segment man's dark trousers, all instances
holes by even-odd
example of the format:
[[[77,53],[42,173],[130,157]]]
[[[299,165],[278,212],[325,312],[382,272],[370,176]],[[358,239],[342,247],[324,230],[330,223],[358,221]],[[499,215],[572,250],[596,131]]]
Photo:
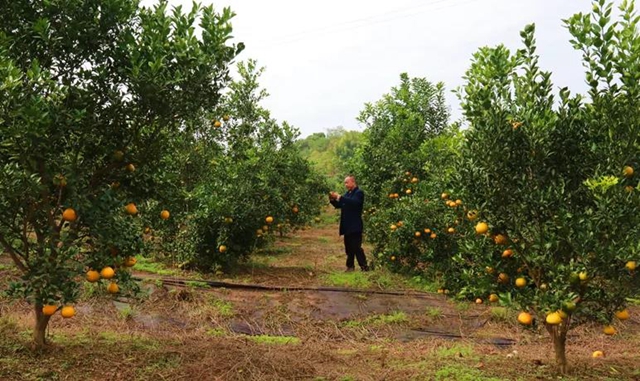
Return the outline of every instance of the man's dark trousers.
[[[344,241],[346,256],[347,254],[346,266],[349,270],[355,267],[354,258],[356,258],[359,266],[363,269],[368,269],[364,252],[361,246],[362,244],[362,231],[357,233],[350,233],[344,235]]]

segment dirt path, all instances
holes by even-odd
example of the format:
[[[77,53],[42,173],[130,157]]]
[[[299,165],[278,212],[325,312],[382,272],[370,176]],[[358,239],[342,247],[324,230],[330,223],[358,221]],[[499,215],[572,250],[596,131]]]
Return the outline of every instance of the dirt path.
[[[37,356],[27,350],[32,319],[30,306],[0,298],[0,380],[334,380],[339,381],[368,380],[536,380],[553,378],[553,356],[548,339],[542,332],[528,332],[515,325],[515,313],[499,308],[452,301],[438,294],[402,295],[384,295],[361,292],[263,291],[211,288],[198,281],[198,274],[178,273],[163,268],[163,275],[140,272],[147,279],[141,283],[146,296],[138,300],[114,299],[99,288],[85,288],[76,318],[67,320],[55,315],[50,324],[51,351]],[[215,280],[235,283],[303,287],[329,286],[373,290],[401,290],[419,287],[406,278],[380,270],[369,273],[344,273],[344,254],[336,225],[329,221],[278,240],[274,247],[255,256],[235,273],[216,276]],[[638,345],[640,341],[639,322],[640,311],[635,307],[630,321],[620,328],[621,335],[604,337],[598,327],[580,327],[569,338],[569,360],[573,366],[573,380],[640,380]],[[185,287],[158,279],[193,278]],[[590,355],[593,350],[604,350],[607,357],[594,360]]]

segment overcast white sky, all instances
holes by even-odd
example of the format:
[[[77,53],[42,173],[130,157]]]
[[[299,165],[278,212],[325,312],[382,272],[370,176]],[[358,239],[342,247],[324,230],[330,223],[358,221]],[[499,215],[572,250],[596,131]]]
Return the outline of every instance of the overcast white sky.
[[[256,59],[266,70],[261,82],[271,95],[264,104],[276,119],[288,121],[300,129],[302,136],[343,125],[346,129],[363,130],[355,119],[365,103],[377,100],[399,82],[400,72],[406,72],[413,77],[424,77],[433,82],[444,81],[447,91],[447,97],[454,119],[461,118],[458,100],[451,91],[462,84],[462,77],[469,65],[472,54],[481,46],[503,43],[513,49],[521,47],[519,33],[527,23],[536,23],[538,48],[542,68],[553,72],[552,79],[557,87],[569,86],[573,92],[582,92],[586,89],[579,53],[573,50],[568,41],[570,36],[561,21],[577,12],[590,12],[591,0],[343,0],[306,1],[294,0],[222,0],[213,2],[216,8],[230,6],[237,15],[233,22],[235,40],[245,42],[246,49],[237,60]],[[191,0],[169,0],[171,5],[181,4],[190,9]],[[154,0],[143,0],[144,5],[154,4]],[[206,5],[213,0],[201,0]]]

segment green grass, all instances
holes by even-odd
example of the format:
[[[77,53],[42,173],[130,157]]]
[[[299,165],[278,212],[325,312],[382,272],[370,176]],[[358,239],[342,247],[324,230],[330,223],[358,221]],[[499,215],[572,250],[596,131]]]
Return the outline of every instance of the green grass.
[[[460,364],[451,364],[443,367],[436,371],[434,380],[441,381],[502,381],[502,378],[489,377],[484,375],[480,370]]]
[[[342,326],[348,328],[358,328],[375,327],[379,327],[387,325],[392,325],[404,323],[408,321],[408,318],[405,312],[398,311],[390,314],[375,315],[368,317],[365,319],[353,320],[349,320],[342,323]]]
[[[195,288],[209,288],[209,284],[205,282],[201,281],[186,281],[185,283],[188,287]]]
[[[211,328],[213,329],[208,329],[206,332],[207,335],[215,337],[222,337],[227,336],[227,332],[225,329],[221,328]]]
[[[216,310],[217,315],[224,317],[230,317],[235,315],[234,308],[233,304],[227,301],[223,300],[212,295],[209,296],[207,301],[209,306]]]
[[[296,337],[288,336],[277,336],[261,335],[256,336],[249,336],[249,339],[255,342],[260,344],[273,345],[294,345],[300,343],[300,339]]]
[[[179,270],[172,269],[168,269],[163,263],[156,262],[149,258],[140,257],[137,262],[135,268],[137,271],[141,271],[165,276],[173,276],[181,274]]]
[[[444,315],[441,309],[437,307],[427,307],[427,314],[430,318],[437,319],[442,318]]]
[[[318,241],[323,244],[327,244],[331,242],[331,240],[327,237],[320,236],[322,237],[318,237]]]
[[[450,347],[440,348],[435,352],[435,356],[439,358],[450,358],[463,357],[467,359],[478,357],[475,354],[473,347],[469,345],[458,344],[454,344],[454,345]]]
[[[363,289],[370,288],[372,284],[367,274],[362,272],[357,271],[348,273],[342,272],[331,273],[326,275],[322,277],[323,282],[328,285],[332,286],[341,287],[346,287],[350,288]]]
[[[511,315],[508,309],[504,307],[492,307],[490,310],[491,314],[491,318],[493,321],[500,322],[507,322],[511,320]]]

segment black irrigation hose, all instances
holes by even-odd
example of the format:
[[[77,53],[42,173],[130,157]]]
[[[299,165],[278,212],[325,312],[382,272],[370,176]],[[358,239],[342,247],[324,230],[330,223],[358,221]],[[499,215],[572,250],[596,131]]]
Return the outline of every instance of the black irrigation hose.
[[[386,295],[406,296],[429,299],[441,299],[431,293],[417,292],[388,291],[372,290],[362,290],[338,287],[296,287],[270,286],[251,284],[241,284],[215,281],[195,280],[172,278],[166,278],[146,277],[142,278],[138,276],[132,278],[137,281],[148,279],[155,279],[160,280],[164,283],[171,285],[186,286],[190,283],[204,283],[213,288],[221,288],[268,291],[278,291],[282,292],[289,291],[303,291],[326,292],[337,292],[352,293]]]

